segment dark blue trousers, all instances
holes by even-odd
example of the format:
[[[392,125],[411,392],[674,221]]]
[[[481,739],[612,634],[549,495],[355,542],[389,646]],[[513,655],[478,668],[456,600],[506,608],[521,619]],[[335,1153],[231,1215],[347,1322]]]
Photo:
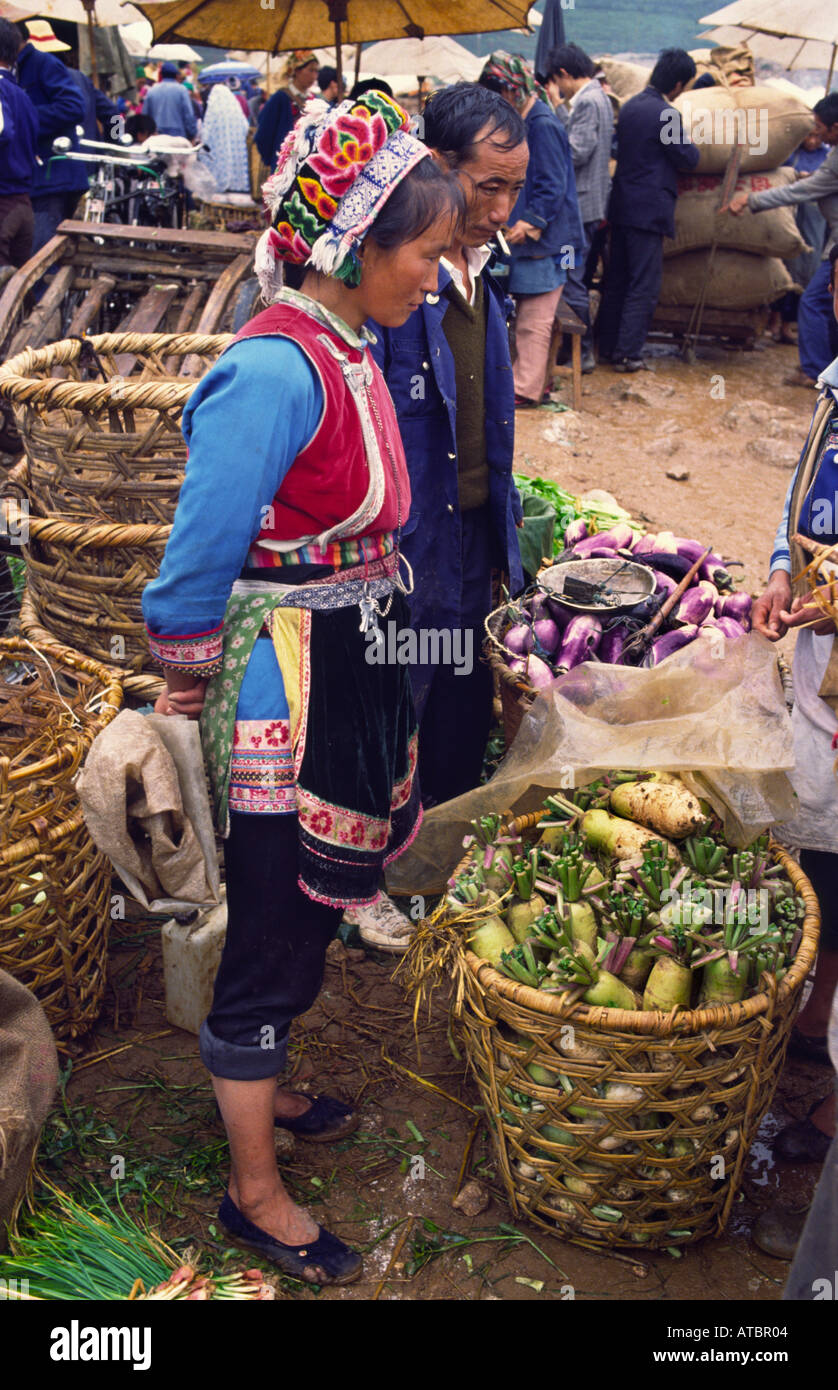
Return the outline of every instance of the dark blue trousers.
[[[801,369],[809,378],[816,379],[838,354],[838,325],[835,319],[833,305],[833,296],[829,289],[830,267],[828,260],[824,260],[820,264],[800,300],[798,312],[798,346]]]
[[[471,652],[472,662],[470,673],[450,663],[411,666],[410,675],[419,730],[418,765],[422,805],[429,807],[453,798],[478,785],[492,718],[492,675],[482,658],[485,619],[491,609],[491,576],[494,559],[493,531],[488,506],[462,513],[461,606],[461,632],[458,650]]]
[[[616,361],[626,358],[640,358],[660,293],[663,265],[663,239],[662,234],[615,224],[611,231],[611,249],[602,303],[597,321],[600,357]]]

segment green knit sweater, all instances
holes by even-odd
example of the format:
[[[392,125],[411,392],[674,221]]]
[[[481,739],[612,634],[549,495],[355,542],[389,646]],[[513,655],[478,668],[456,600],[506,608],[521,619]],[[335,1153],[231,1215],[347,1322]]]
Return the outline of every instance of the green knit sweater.
[[[476,275],[474,301],[471,306],[452,282],[445,290],[449,304],[442,322],[443,331],[454,358],[456,390],[456,442],[458,469],[459,510],[467,511],[484,505],[489,499],[489,477],[485,430],[484,376],[486,345],[486,321],[483,280]]]

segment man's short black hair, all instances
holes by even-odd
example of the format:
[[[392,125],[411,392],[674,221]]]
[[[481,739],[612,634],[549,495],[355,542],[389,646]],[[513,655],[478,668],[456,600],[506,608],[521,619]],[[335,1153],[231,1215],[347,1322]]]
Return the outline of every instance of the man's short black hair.
[[[382,91],[388,96],[393,97],[393,91],[391,86],[384,79],[372,77],[372,78],[358,81],[353,87],[349,95],[351,99],[356,99],[367,91],[374,90]]]
[[[836,273],[836,263],[838,263],[838,241],[831,248],[828,256],[830,267],[830,289],[834,290]]]
[[[685,50],[677,48],[661,50],[648,83],[659,92],[666,95],[680,84],[685,84],[691,81],[697,71],[695,62]]]
[[[828,128],[838,123],[838,90],[828,94],[814,105],[813,114]]]
[[[21,34],[16,25],[5,19],[0,19],[0,63],[7,66],[12,67],[15,63],[22,44]]]
[[[328,88],[332,83],[337,81],[337,71],[335,67],[324,65],[319,68],[317,82],[321,92]]]
[[[590,57],[577,44],[569,43],[555,48],[548,57],[546,80],[551,80],[557,76],[561,69],[569,76],[575,78],[585,77],[590,78],[594,76],[596,69]]]
[[[445,157],[451,167],[455,168],[470,161],[474,156],[477,136],[488,127],[484,138],[503,150],[511,150],[526,142],[526,128],[520,114],[498,93],[476,83],[460,82],[435,92],[428,100],[423,111],[423,139],[426,144]]]

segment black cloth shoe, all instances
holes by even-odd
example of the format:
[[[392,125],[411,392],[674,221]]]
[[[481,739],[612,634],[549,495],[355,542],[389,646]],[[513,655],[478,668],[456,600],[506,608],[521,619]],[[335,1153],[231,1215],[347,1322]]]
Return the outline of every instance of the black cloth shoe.
[[[596,359],[592,349],[582,352],[581,363],[581,370],[583,375],[592,373],[595,369],[596,365]]]
[[[785,1208],[777,1206],[768,1208],[760,1214],[752,1230],[752,1240],[758,1248],[774,1258],[789,1261],[793,1259],[807,1216],[808,1212],[793,1212]]]
[[[793,1123],[778,1133],[773,1143],[773,1155],[780,1161],[792,1163],[822,1163],[833,1140],[815,1125],[809,1117],[822,1104],[825,1096],[811,1105],[806,1119]]]
[[[267,1260],[277,1265],[286,1273],[305,1282],[321,1285],[341,1285],[353,1282],[361,1276],[363,1266],[362,1257],[331,1233],[320,1227],[316,1241],[300,1246],[286,1246],[248,1220],[226,1193],[218,1212],[218,1219],[238,1244],[257,1253]]]
[[[788,1047],[788,1055],[817,1064],[828,1067],[832,1065],[828,1050],[828,1041],[826,1036],[821,1037],[803,1034],[795,1024],[791,1032]]]
[[[359,1115],[348,1105],[327,1095],[306,1098],[312,1101],[311,1107],[297,1117],[275,1117],[274,1122],[275,1127],[288,1130],[296,1136],[315,1142],[329,1142],[353,1133],[359,1124]]]
[[[624,358],[613,363],[613,369],[618,372],[625,373],[635,373],[645,369],[645,362],[640,358]]]

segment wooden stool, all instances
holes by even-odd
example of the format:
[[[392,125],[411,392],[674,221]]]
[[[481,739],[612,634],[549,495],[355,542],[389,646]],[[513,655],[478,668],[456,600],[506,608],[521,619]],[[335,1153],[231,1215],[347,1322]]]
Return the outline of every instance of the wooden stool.
[[[569,373],[572,378],[573,410],[581,410],[582,395],[581,341],[586,331],[586,326],[569,305],[560,298],[554,319],[548,356],[548,363],[544,390],[552,391],[556,376]],[[556,357],[560,340],[564,333],[570,334],[572,338],[571,367],[557,367]]]

